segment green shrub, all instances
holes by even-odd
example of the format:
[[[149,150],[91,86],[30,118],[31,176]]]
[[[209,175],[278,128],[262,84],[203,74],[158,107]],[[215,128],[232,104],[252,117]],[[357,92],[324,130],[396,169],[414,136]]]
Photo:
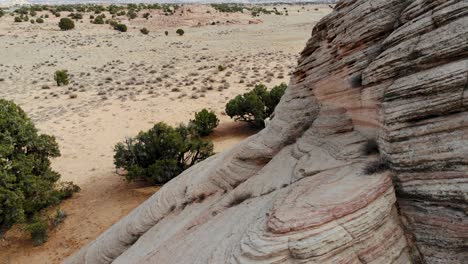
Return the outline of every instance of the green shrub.
[[[140,31],[141,33],[145,35],[149,34],[149,30],[146,28],[142,28]]]
[[[34,245],[37,246],[44,244],[48,239],[48,226],[46,222],[37,217],[32,221],[33,222],[26,226],[26,231],[30,233]]]
[[[177,28],[176,33],[180,36],[184,35],[184,33],[185,33],[183,29],[178,29]]]
[[[35,24],[35,20],[33,19],[31,19],[30,22],[31,24]]]
[[[71,18],[76,20],[83,19],[83,15],[80,13],[72,13],[68,16],[71,17]]]
[[[117,24],[118,26],[119,23],[117,21],[113,20],[109,20],[108,24],[115,28]]]
[[[96,16],[92,23],[95,24],[104,24],[104,17],[100,15],[98,16]]]
[[[5,13],[4,12],[1,8],[0,10],[0,18],[4,16]]]
[[[64,222],[64,221],[68,216],[66,212],[62,210],[58,209],[57,209],[55,214],[50,220],[51,225],[55,228]]]
[[[114,27],[114,29],[119,31],[122,32],[126,32],[127,30],[127,26],[124,24],[116,24]]]
[[[67,18],[61,18],[59,23],[58,25],[61,30],[64,31],[70,30],[74,28],[75,26],[74,22],[71,19]]]
[[[57,183],[61,176],[50,168],[50,159],[61,155],[54,137],[47,135],[40,135],[32,122],[23,110],[10,101],[0,99],[0,166],[1,170],[0,177],[0,235],[14,224],[32,220],[41,210],[51,205],[58,204],[63,198],[71,196]],[[33,226],[35,231],[38,226]]]
[[[212,133],[213,129],[217,127],[219,123],[219,119],[217,118],[215,113],[213,111],[209,111],[206,109],[204,109],[199,112],[195,113],[195,119],[190,121],[190,126],[201,136],[206,136]]]
[[[218,65],[218,71],[224,71],[225,69],[226,68],[222,65]]]
[[[15,17],[14,20],[14,22],[19,23],[24,21],[19,17]]]
[[[60,17],[62,15],[58,12],[54,13],[55,17]]]
[[[49,14],[45,14],[44,18],[49,18]]]
[[[65,70],[57,70],[54,75],[54,79],[56,82],[58,87],[59,86],[64,85],[68,85],[69,83],[69,76],[67,71]]]
[[[37,12],[33,10],[31,10],[30,13],[30,15],[34,17],[35,16],[37,15]]]
[[[118,143],[115,147],[114,163],[116,167],[125,169],[128,172],[124,175],[128,181],[144,180],[152,184],[163,184],[169,181],[186,169],[199,162],[205,159],[213,154],[213,144],[209,141],[201,139],[188,128],[182,125],[176,128],[167,125],[161,122],[156,124],[153,128],[146,132],[141,132],[134,138],[127,139],[122,143]]]
[[[36,21],[38,23],[44,23],[44,20],[41,18],[37,18]]]
[[[287,87],[283,82],[281,85],[276,86],[269,92],[265,86],[261,84],[256,86],[252,91],[237,96],[226,104],[226,114],[237,121],[242,121],[247,122],[256,127],[265,127],[264,120],[273,113],[276,106],[279,102]]]
[[[137,13],[133,10],[129,10],[127,14],[127,15],[129,18],[130,19],[135,19],[137,17]]]

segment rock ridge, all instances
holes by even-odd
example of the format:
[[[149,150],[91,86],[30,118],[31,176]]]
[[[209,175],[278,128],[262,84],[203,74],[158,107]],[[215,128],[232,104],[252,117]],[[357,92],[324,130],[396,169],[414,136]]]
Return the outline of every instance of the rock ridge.
[[[460,0],[343,0],[337,4],[334,11],[315,26],[298,62],[298,66],[270,124],[263,130],[227,151],[210,158],[184,172],[90,244],[69,258],[66,263],[364,263],[468,263],[468,2]],[[377,141],[379,153],[368,155],[361,150],[372,140]],[[377,162],[383,163],[388,169],[368,175],[365,169]]]

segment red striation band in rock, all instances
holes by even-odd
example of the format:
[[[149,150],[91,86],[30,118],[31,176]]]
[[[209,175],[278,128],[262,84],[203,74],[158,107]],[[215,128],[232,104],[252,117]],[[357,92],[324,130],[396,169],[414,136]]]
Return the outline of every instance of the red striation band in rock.
[[[66,263],[359,263],[468,263],[468,0],[343,0],[337,4],[334,11],[315,26],[288,88],[267,128],[226,152],[217,155],[187,170],[90,244],[69,258]],[[379,154],[365,155],[362,149],[369,139],[376,139],[379,149]],[[371,164],[382,167],[381,172],[369,170]]]

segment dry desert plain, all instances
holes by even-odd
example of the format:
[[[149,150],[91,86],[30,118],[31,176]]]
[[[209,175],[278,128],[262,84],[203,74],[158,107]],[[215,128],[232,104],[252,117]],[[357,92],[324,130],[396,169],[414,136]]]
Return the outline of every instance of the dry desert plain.
[[[287,8],[289,16],[265,15],[254,18],[249,14],[220,13],[207,5],[184,5],[171,16],[165,16],[157,11],[149,11],[152,17],[147,20],[141,17],[143,10],[135,20],[122,20],[130,29],[125,33],[116,32],[108,25],[91,25],[88,12],[81,23],[77,21],[75,30],[61,32],[57,26],[59,19],[51,15],[43,24],[14,23],[10,14],[0,18],[0,97],[14,101],[24,109],[42,132],[56,136],[63,155],[53,161],[53,168],[61,174],[63,181],[73,181],[81,186],[82,191],[59,206],[69,215],[64,223],[50,233],[49,241],[42,246],[34,247],[28,236],[16,228],[9,231],[0,242],[0,263],[57,263],[89,242],[150,196],[157,188],[135,183],[129,184],[116,174],[113,162],[113,146],[128,136],[133,136],[161,121],[174,125],[188,122],[196,111],[207,108],[216,112],[222,122],[212,136],[217,153],[256,132],[243,124],[235,123],[223,113],[228,100],[251,89],[256,83],[264,83],[269,87],[289,81],[289,75],[294,69],[298,55],[310,35],[312,26],[332,10],[326,5],[298,5],[276,6],[281,10]],[[58,87],[54,82],[53,73],[59,69],[66,69],[72,76],[70,85]],[[175,30],[181,27],[185,32],[184,36],[177,36]],[[150,30],[147,36],[139,32],[142,26]],[[224,71],[217,70],[219,65],[225,67]]]

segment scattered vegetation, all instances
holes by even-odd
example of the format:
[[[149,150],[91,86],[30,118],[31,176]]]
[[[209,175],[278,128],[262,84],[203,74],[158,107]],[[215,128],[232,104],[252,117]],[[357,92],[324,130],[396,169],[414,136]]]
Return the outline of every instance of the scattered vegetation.
[[[105,16],[101,15],[97,15],[99,16],[96,16],[92,22],[94,24],[104,24],[104,20]]]
[[[145,35],[149,34],[149,30],[146,28],[142,28],[140,31],[141,33]]]
[[[58,209],[57,209],[55,214],[50,220],[51,225],[55,228],[56,227],[63,223],[66,218],[67,217],[68,217],[67,213],[65,211]]]
[[[134,138],[129,138],[115,146],[114,164],[118,167],[126,170],[125,178],[129,181],[143,180],[153,184],[163,184],[169,181],[186,169],[205,159],[213,154],[213,145],[210,141],[202,139],[188,127],[181,125],[176,129],[161,122],[156,124],[153,128],[146,132],[141,132]]]
[[[36,21],[38,23],[44,23],[44,20],[41,18],[37,18]]]
[[[133,10],[129,10],[127,13],[127,17],[131,20],[131,19],[135,19],[137,17],[137,13]]]
[[[44,244],[48,239],[48,227],[47,222],[46,222],[38,217],[34,217],[36,218],[30,223],[26,225],[26,231],[29,232],[34,245],[37,246]]]
[[[2,170],[0,178],[0,235],[16,223],[28,223],[26,231],[30,232],[35,243],[44,243],[47,239],[47,224],[38,218],[41,210],[49,206],[54,205],[69,197],[75,192],[79,191],[79,187],[70,182],[63,185],[57,184],[61,176],[50,168],[50,159],[61,155],[54,137],[47,135],[40,135],[32,122],[23,110],[12,102],[0,98],[0,166]]]
[[[177,28],[176,33],[180,36],[184,35],[184,33],[185,33],[183,29],[178,29]]]
[[[201,136],[206,136],[212,133],[213,130],[218,126],[219,122],[219,120],[216,115],[213,111],[208,111],[207,109],[203,109],[199,112],[195,113],[195,119],[190,121],[190,126]]]
[[[67,18],[61,18],[59,23],[58,25],[61,30],[64,31],[70,30],[74,28],[75,26],[74,22],[71,19]]]
[[[256,127],[260,128],[265,127],[264,120],[273,113],[276,106],[279,102],[287,87],[283,82],[282,84],[274,87],[268,92],[266,86],[262,84],[256,85],[252,91],[237,96],[226,104],[226,114],[237,121],[242,121],[247,122]]]
[[[223,3],[221,4],[211,4],[211,7],[220,12],[231,13],[241,12],[242,13],[245,8],[245,6],[240,4],[229,4]]]
[[[69,76],[67,70],[57,70],[54,75],[54,79],[56,82],[58,87],[59,86],[64,85],[64,86],[69,84]]]
[[[127,26],[124,24],[116,24],[114,27],[115,30],[117,30],[121,32],[127,32]]]

